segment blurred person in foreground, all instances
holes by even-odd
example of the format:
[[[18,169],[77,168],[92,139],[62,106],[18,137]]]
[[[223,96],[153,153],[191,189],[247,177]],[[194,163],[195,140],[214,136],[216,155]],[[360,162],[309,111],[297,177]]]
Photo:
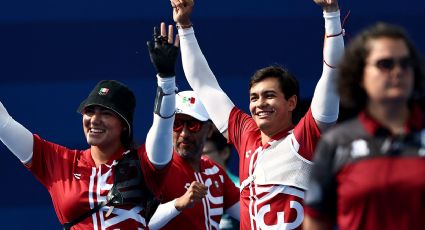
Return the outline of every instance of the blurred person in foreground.
[[[425,229],[425,145],[424,112],[416,102],[423,94],[425,80],[422,63],[415,48],[401,27],[383,23],[378,23],[362,31],[351,43],[348,47],[340,67],[340,76],[337,81],[342,106],[347,107],[357,112],[357,117],[340,124],[324,135],[316,150],[313,170],[306,198],[306,215],[304,229],[332,229],[336,224],[339,230],[354,229],[373,229],[400,230]]]

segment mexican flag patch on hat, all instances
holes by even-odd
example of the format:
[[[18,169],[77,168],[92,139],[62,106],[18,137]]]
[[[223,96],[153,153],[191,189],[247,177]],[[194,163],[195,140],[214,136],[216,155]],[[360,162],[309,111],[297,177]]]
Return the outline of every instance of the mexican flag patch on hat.
[[[100,88],[98,92],[99,95],[106,95],[109,91],[109,89],[107,88]]]

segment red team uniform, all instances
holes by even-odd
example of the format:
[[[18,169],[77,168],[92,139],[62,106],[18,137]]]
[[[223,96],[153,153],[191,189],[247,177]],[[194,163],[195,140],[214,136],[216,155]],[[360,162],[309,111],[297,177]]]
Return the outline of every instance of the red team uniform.
[[[198,44],[193,27],[178,29],[183,66],[186,77],[190,85],[202,101],[217,129],[226,136],[235,147],[239,155],[240,197],[240,228],[244,230],[277,229],[299,229],[304,219],[303,202],[310,172],[312,168],[312,155],[321,133],[316,122],[329,125],[337,121],[338,113],[339,98],[334,89],[334,80],[338,72],[331,66],[336,66],[343,54],[344,49],[343,32],[340,21],[340,10],[332,12],[322,12],[325,20],[326,37],[323,53],[324,61],[322,75],[315,89],[310,109],[297,125],[290,127],[274,135],[266,144],[262,145],[262,132],[252,117],[238,109],[221,88]],[[266,76],[257,72],[267,69],[263,68],[257,71],[253,77],[260,76]],[[273,107],[264,102],[264,106]],[[262,88],[266,91],[268,86]],[[273,121],[279,123],[278,119]]]
[[[424,113],[417,107],[412,112],[410,119],[405,124],[406,135],[395,135],[365,112],[360,113],[357,117],[343,123],[324,135],[316,150],[315,163],[306,201],[306,213],[313,217],[327,219],[337,223],[338,229],[344,230],[367,229],[405,230],[425,229],[425,124]]]
[[[106,201],[106,197],[114,182],[114,167],[123,155],[117,152],[106,164],[102,164],[97,168],[92,158],[90,149],[84,150],[71,150],[59,145],[44,140],[34,134],[34,144],[32,161],[26,165],[27,167],[46,188],[50,193],[55,211],[61,223],[69,222],[79,217],[104,201]],[[120,206],[113,209],[112,214],[107,217],[105,216],[110,206],[106,206],[73,227],[73,229],[87,230],[88,229],[148,229],[144,216],[144,211],[141,206]],[[153,167],[147,159],[144,146],[138,148],[138,152],[145,181],[152,188],[159,188],[161,181],[162,173],[157,171],[153,173]],[[119,151],[124,153],[124,148]]]
[[[208,193],[202,202],[195,203],[193,207],[185,209],[176,217],[169,222],[163,229],[204,229],[208,230],[213,229],[219,229],[219,225],[221,217],[226,209],[236,204],[239,200],[239,193],[238,189],[233,183],[221,166],[204,156],[200,159],[200,172],[195,172],[189,164],[175,152],[169,169],[171,174],[167,174],[164,180],[163,186],[159,194],[163,203],[167,202],[176,198],[185,193],[187,189],[193,181],[197,181],[208,187]]]
[[[260,130],[252,117],[235,107],[230,114],[229,123],[229,140],[233,143],[239,154],[240,164],[241,195],[240,200],[240,229],[291,229],[298,228],[302,223],[304,214],[303,201],[308,178],[311,168],[311,156],[320,136],[320,132],[309,110],[296,126],[275,135],[266,145],[262,146]]]

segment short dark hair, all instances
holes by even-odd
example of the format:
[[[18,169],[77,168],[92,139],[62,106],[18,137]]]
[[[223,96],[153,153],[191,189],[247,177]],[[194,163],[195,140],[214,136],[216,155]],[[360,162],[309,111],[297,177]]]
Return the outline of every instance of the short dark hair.
[[[274,65],[257,70],[251,78],[249,84],[249,90],[256,84],[268,78],[273,78],[277,79],[279,83],[279,87],[284,95],[285,99],[287,100],[291,97],[295,95],[298,100],[295,108],[292,113],[292,118],[293,122],[297,122],[301,116],[301,112],[299,106],[300,97],[299,96],[299,85],[298,81],[293,74],[286,69],[280,66]]]
[[[365,29],[353,39],[346,49],[344,57],[340,65],[340,74],[337,80],[337,86],[341,101],[342,106],[351,110],[355,114],[364,109],[368,99],[366,92],[361,86],[363,76],[363,72],[366,64],[366,59],[370,52],[370,41],[381,38],[399,39],[404,41],[409,51],[410,56],[413,62],[414,78],[414,91],[410,100],[416,99],[421,96],[424,88],[424,75],[423,64],[419,54],[405,31],[400,27],[395,25],[379,22]]]
[[[281,90],[285,96],[285,99],[288,99],[294,95],[296,95],[299,99],[299,85],[297,80],[294,75],[293,75],[287,70],[282,67],[278,66],[269,66],[264,68],[257,70],[251,78],[249,84],[249,90],[256,84],[268,78],[275,78],[278,80]]]

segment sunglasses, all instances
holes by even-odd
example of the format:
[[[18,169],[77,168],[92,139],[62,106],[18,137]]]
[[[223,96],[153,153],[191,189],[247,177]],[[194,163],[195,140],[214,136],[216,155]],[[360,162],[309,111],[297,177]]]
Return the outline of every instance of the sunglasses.
[[[187,128],[190,132],[195,133],[196,133],[200,131],[202,127],[202,126],[205,122],[200,121],[195,119],[189,120],[175,119],[173,126],[173,127],[174,132],[181,132],[184,128],[185,123]]]
[[[387,58],[381,59],[375,62],[375,66],[379,69],[383,71],[392,71],[395,67],[397,64],[402,70],[406,70],[412,68],[414,64],[412,58],[410,57],[403,57],[398,59],[394,58]]]

